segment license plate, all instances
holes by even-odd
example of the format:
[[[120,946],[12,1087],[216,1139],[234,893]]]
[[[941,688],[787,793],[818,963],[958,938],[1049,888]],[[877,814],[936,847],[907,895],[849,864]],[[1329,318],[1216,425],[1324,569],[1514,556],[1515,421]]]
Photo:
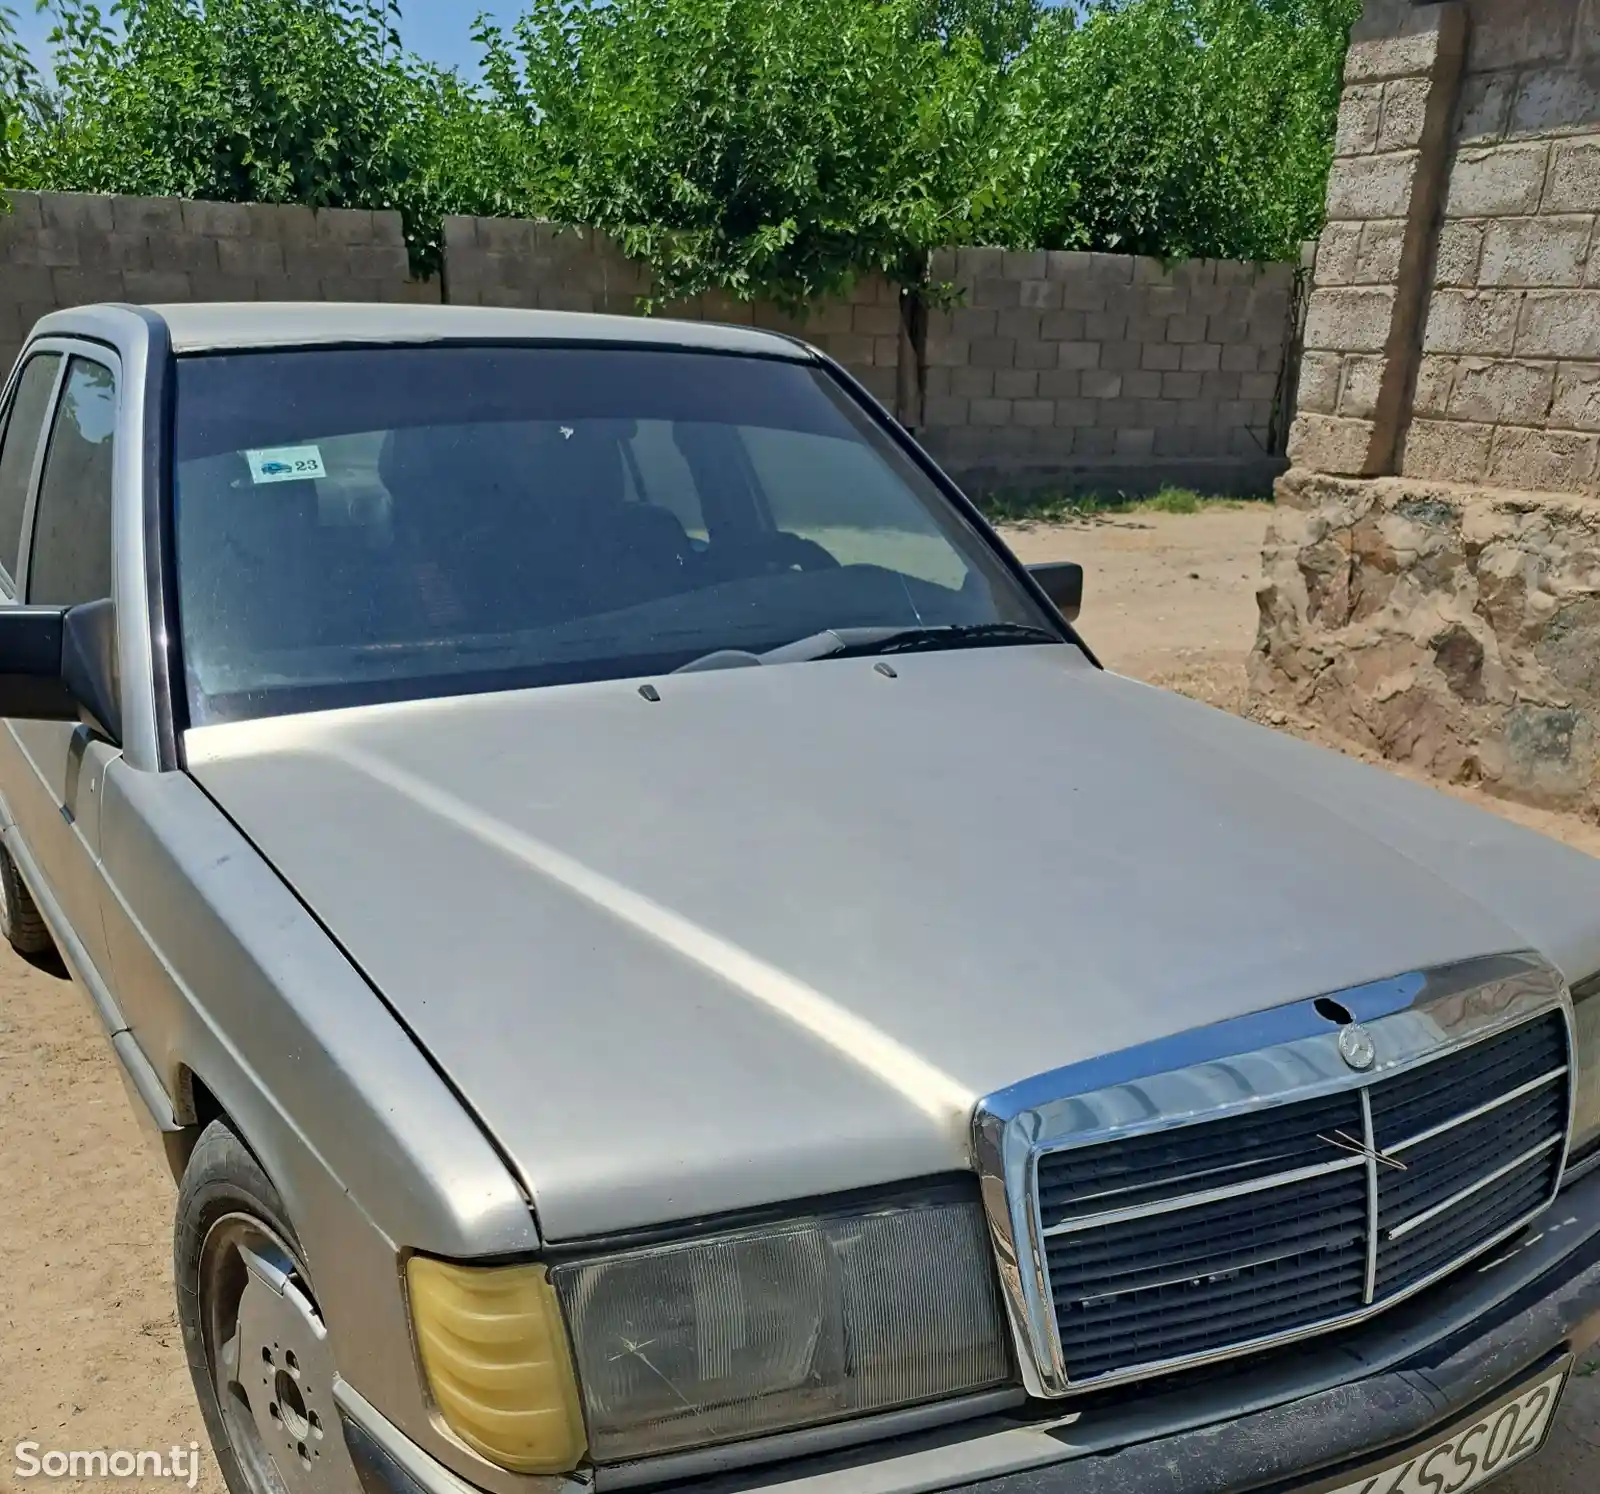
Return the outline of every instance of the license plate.
[[[1545,1442],[1568,1370],[1565,1365],[1545,1379],[1499,1403],[1439,1443],[1375,1475],[1341,1486],[1330,1494],[1466,1494],[1534,1454]]]

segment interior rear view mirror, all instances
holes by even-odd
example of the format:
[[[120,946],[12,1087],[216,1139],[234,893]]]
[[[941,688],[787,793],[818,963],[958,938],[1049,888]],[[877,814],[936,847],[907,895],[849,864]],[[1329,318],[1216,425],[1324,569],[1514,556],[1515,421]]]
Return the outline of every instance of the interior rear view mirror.
[[[1084,575],[1082,565],[1071,562],[1047,562],[1028,566],[1029,572],[1068,623],[1077,621],[1082,603]]]

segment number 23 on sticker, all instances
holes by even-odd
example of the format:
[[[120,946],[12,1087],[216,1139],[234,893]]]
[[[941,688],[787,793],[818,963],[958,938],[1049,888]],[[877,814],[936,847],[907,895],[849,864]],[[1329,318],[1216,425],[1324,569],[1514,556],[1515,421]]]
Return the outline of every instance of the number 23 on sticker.
[[[327,474],[318,446],[310,444],[253,450],[245,452],[253,484],[261,484],[323,478]]]

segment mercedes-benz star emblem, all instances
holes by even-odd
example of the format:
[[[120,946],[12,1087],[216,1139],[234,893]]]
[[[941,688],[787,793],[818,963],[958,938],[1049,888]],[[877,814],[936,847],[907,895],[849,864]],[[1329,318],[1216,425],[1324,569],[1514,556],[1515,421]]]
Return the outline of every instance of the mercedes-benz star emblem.
[[[1341,1027],[1338,1038],[1338,1049],[1343,1059],[1352,1069],[1363,1072],[1372,1068],[1376,1060],[1376,1049],[1372,1037],[1366,1029],[1357,1023]]]

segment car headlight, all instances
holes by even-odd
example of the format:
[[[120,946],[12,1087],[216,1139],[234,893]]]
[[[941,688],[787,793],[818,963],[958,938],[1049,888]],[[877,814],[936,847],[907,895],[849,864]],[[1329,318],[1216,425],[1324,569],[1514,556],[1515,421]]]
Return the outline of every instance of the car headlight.
[[[1576,1071],[1573,1077],[1575,1102],[1574,1128],[1571,1146],[1572,1163],[1589,1160],[1600,1146],[1600,973],[1572,985],[1575,1015]]]
[[[619,1252],[554,1267],[551,1274],[573,1343],[591,1451],[596,1463],[614,1462],[765,1434],[991,1388],[1010,1378],[1010,1358],[984,1220],[977,1202],[964,1199],[880,1206]]]

